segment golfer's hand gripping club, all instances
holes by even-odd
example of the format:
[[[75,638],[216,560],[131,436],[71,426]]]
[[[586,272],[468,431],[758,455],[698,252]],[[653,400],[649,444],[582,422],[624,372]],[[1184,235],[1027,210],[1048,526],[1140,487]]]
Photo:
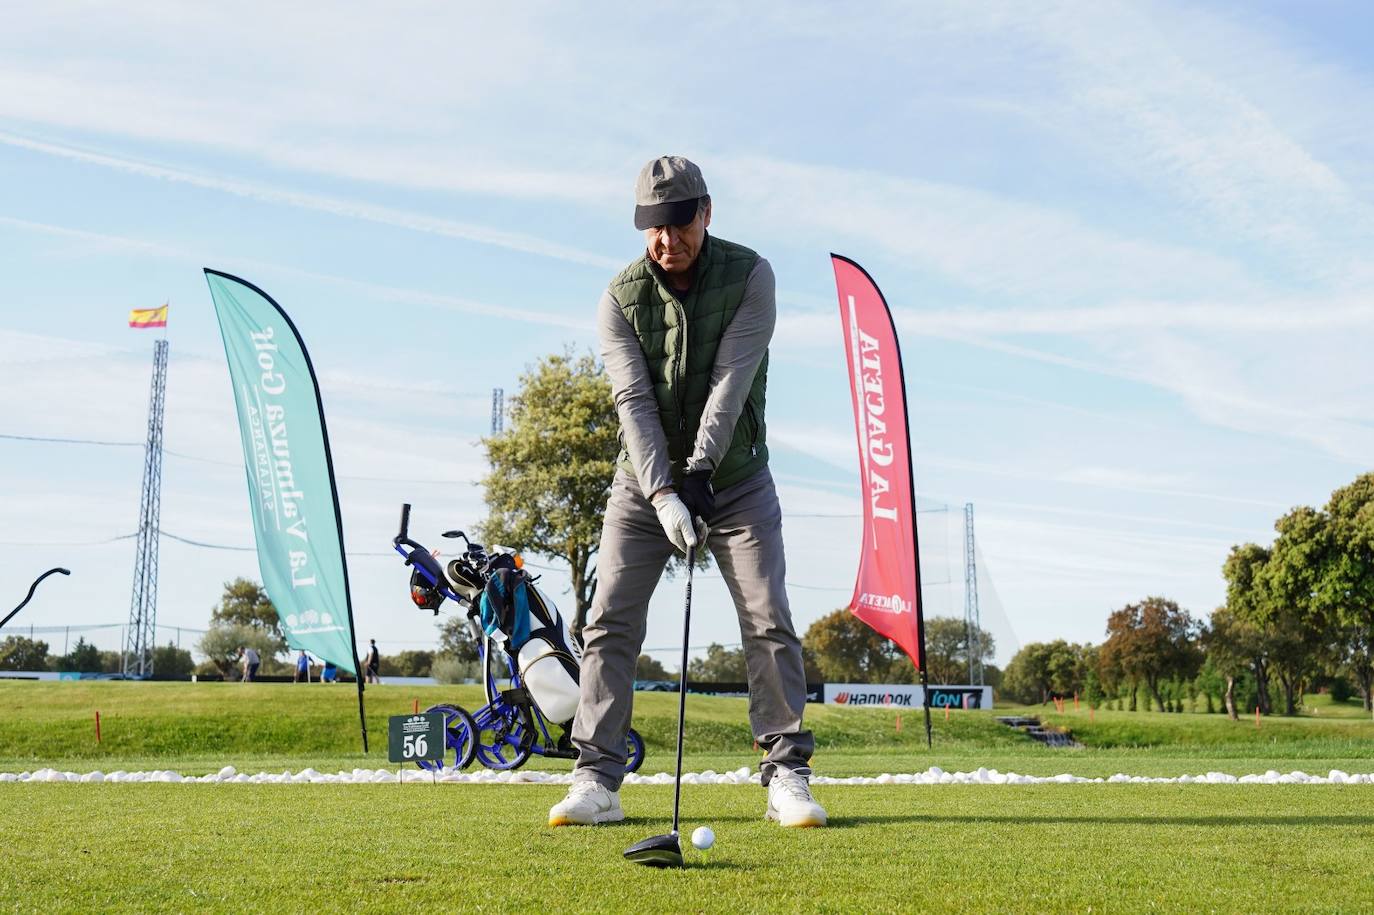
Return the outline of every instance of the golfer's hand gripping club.
[[[664,531],[677,550],[685,554],[689,549],[698,545],[699,540],[698,531],[690,512],[679,496],[674,492],[670,491],[656,496],[652,503]]]

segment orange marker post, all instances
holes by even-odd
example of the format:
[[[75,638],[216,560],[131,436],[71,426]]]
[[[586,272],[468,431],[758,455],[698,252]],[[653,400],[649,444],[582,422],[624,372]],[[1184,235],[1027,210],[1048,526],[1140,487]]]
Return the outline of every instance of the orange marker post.
[[[1079,711],[1079,697],[1077,692],[1075,690],[1074,695],[1074,703],[1075,711]]]
[[[414,714],[419,714],[418,702],[418,698],[413,699],[413,704]]]
[[[947,704],[944,706],[945,720],[947,722],[949,722],[950,708]]]
[[[895,729],[897,733],[900,733],[902,729],[902,722],[901,715],[897,713],[895,720]]]

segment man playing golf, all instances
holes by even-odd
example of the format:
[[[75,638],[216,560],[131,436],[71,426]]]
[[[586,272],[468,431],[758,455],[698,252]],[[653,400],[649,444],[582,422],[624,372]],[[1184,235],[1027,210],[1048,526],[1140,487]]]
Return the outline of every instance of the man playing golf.
[[[600,300],[598,321],[602,352],[620,420],[623,448],[606,511],[598,558],[598,588],[584,628],[580,702],[571,735],[579,753],[570,793],[550,810],[549,825],[591,824],[624,819],[618,791],[623,779],[636,664],[644,640],[649,600],[673,551],[685,553],[703,537],[725,579],[737,611],[747,664],[751,729],[765,753],[760,772],[768,793],[766,816],[786,826],[823,826],[827,815],[808,790],[813,735],[801,726],[806,695],[801,646],[792,624],[786,590],[780,507],[768,465],[764,416],[768,345],[775,325],[774,277],[769,263],[752,250],[707,234],[713,208],[700,169],[683,157],[665,156],[648,162],[636,182],[635,226],[645,235],[646,253],[614,278]]]

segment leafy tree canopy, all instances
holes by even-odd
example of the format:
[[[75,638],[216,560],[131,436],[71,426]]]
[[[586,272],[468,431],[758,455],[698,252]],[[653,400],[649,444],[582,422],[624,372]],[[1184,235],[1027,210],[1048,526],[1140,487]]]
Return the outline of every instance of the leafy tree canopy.
[[[47,669],[49,647],[47,643],[41,640],[32,640],[26,637],[12,635],[5,638],[0,644],[0,670],[17,671],[42,671]]]
[[[546,356],[520,377],[520,392],[511,398],[509,422],[503,432],[483,440],[491,471],[482,481],[488,516],[480,531],[484,541],[556,558],[570,565],[575,603],[574,631],[579,633],[595,592],[596,578],[593,561],[599,545],[603,512],[608,500],[619,447],[617,417],[608,377],[596,359],[589,355],[577,357],[568,353]]]
[[[241,577],[225,583],[220,604],[212,610],[211,619],[212,626],[219,624],[250,627],[271,635],[273,648],[263,656],[277,656],[286,650],[286,643],[276,609],[261,585],[254,581]]]

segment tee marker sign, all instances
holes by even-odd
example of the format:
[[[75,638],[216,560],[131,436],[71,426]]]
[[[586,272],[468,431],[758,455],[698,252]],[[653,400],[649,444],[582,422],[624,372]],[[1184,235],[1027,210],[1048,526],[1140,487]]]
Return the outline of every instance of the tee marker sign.
[[[395,763],[429,761],[442,764],[445,748],[445,736],[444,717],[442,712],[427,712],[419,714],[393,716],[389,717],[389,761]]]

